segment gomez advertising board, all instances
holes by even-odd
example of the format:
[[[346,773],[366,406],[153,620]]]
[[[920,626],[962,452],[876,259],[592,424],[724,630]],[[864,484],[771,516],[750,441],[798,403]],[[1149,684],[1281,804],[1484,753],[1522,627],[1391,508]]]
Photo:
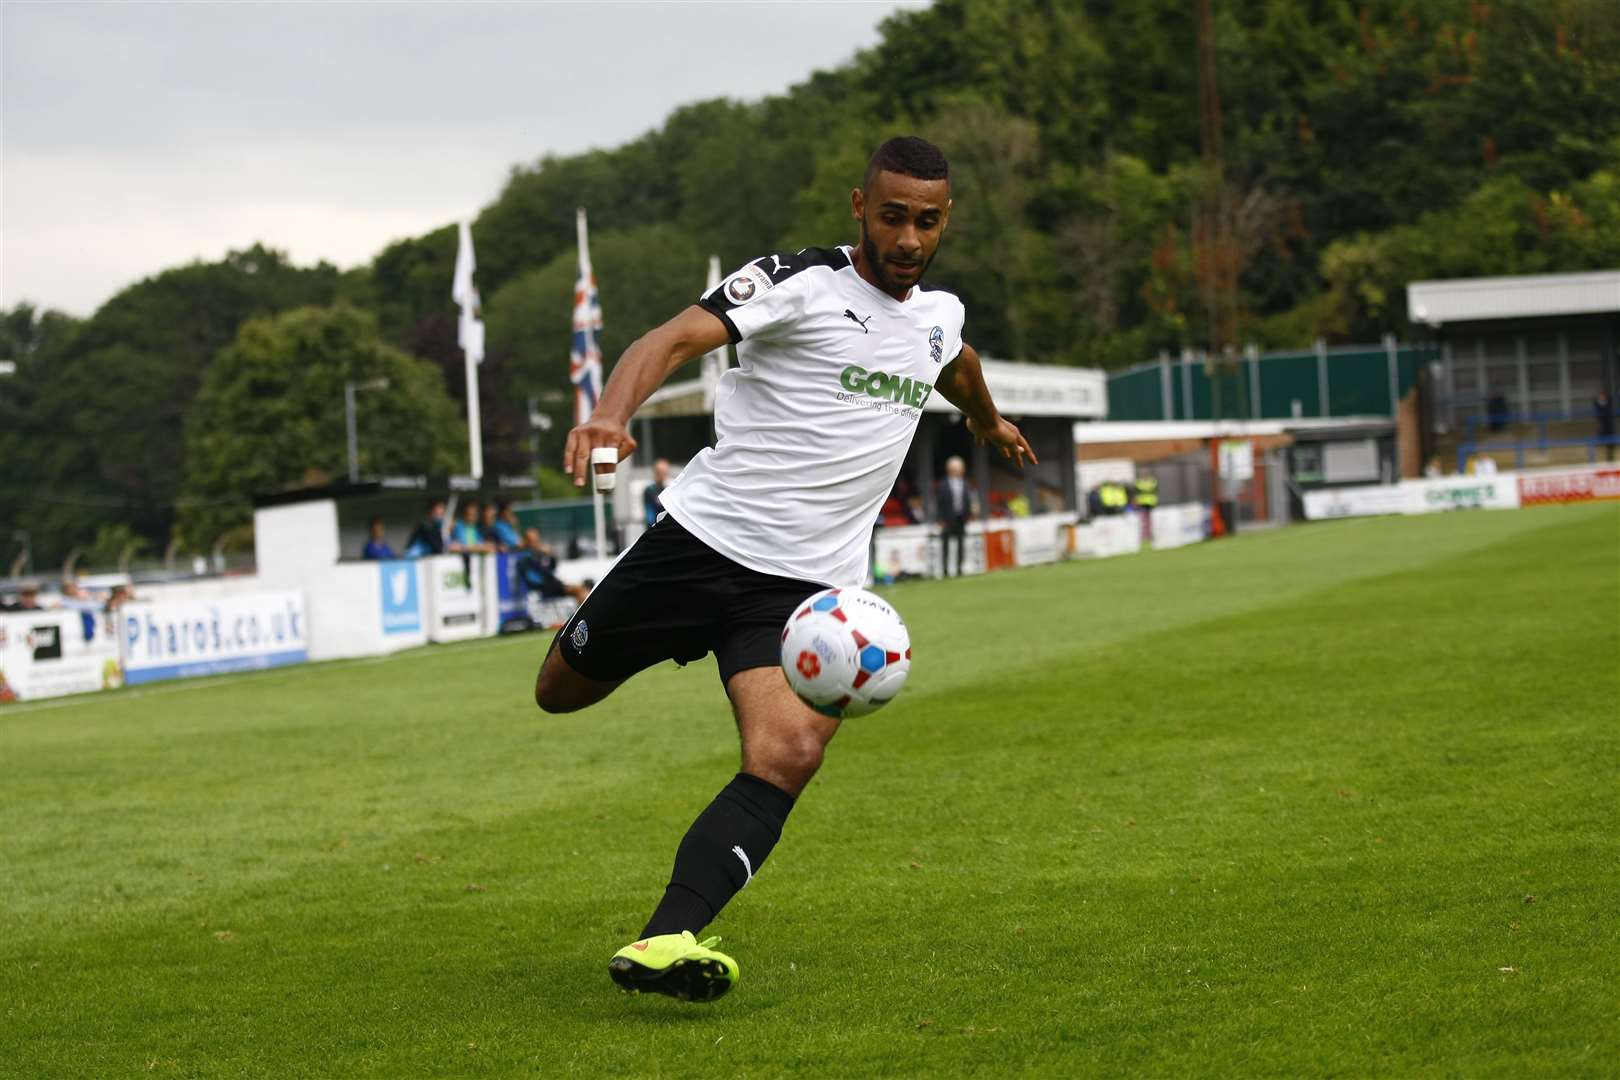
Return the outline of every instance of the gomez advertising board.
[[[295,591],[275,591],[221,597],[210,601],[164,601],[128,603],[119,611],[119,629],[125,664],[125,681],[132,685],[160,680],[259,669],[306,661],[308,634],[303,593]]]

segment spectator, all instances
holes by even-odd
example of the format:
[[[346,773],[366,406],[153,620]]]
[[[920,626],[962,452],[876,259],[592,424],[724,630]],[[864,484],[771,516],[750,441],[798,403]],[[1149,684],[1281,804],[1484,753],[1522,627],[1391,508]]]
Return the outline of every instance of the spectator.
[[[510,500],[502,500],[496,508],[493,525],[485,529],[485,539],[501,552],[516,552],[523,547],[520,526]]]
[[[101,603],[73,579],[64,579],[61,586],[61,606],[68,609],[79,610],[94,610],[101,607]]]
[[[479,523],[479,507],[476,501],[470,500],[461,507],[460,518],[451,529],[447,551],[455,553],[486,553],[494,550],[486,541]]]
[[[523,554],[518,563],[517,572],[520,580],[528,591],[537,593],[544,599],[555,599],[568,595],[581,603],[590,592],[584,585],[566,585],[556,575],[557,560],[549,547],[543,543],[538,529],[530,528],[524,532],[521,547]]]
[[[941,528],[942,546],[942,572],[950,577],[951,547],[955,543],[955,575],[961,577],[965,548],[965,525],[978,515],[977,495],[965,479],[965,463],[960,456],[951,456],[946,463],[946,477],[937,485],[936,496],[937,518]]]
[[[409,538],[405,552],[406,557],[418,557],[441,554],[445,552],[444,524],[446,505],[443,499],[434,499],[427,505],[427,519],[417,525]]]
[[[32,582],[26,582],[20,586],[17,601],[7,604],[0,603],[0,610],[13,611],[37,611],[42,609],[38,601],[38,585]]]
[[[1489,395],[1487,402],[1487,411],[1488,427],[1491,432],[1500,431],[1507,427],[1510,415],[1508,399],[1500,390],[1494,390]]]
[[[654,479],[646,487],[643,492],[644,512],[644,523],[649,528],[655,523],[659,514],[663,512],[661,501],[661,495],[668,486],[669,463],[667,459],[659,458],[653,464]]]
[[[1615,438],[1616,428],[1614,407],[1607,390],[1600,390],[1592,400],[1597,435],[1600,440],[1607,440],[1605,444],[1605,459],[1611,463],[1615,458]]]
[[[1439,455],[1433,455],[1425,467],[1424,472],[1424,476],[1428,478],[1440,478],[1444,476],[1445,472]]]
[[[880,508],[879,525],[885,527],[903,526],[915,524],[916,520],[907,502],[904,485],[898,484]]]
[[[374,517],[369,524],[368,539],[363,548],[362,559],[373,560],[392,559],[397,557],[395,552],[387,542],[386,537],[386,531],[383,519],[379,517]]]
[[[1485,454],[1477,454],[1471,460],[1469,468],[1470,475],[1481,476],[1495,475],[1498,470],[1497,463],[1493,457]]]
[[[136,599],[131,587],[127,585],[119,585],[114,587],[105,605],[106,614],[113,614],[123,605]]]

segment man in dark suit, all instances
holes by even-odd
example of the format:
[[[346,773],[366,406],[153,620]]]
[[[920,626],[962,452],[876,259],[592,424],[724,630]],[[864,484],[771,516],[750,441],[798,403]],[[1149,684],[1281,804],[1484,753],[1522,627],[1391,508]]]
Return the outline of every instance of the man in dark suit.
[[[961,576],[965,544],[965,524],[977,516],[978,495],[965,478],[965,465],[961,457],[953,456],[946,461],[946,477],[936,485],[936,516],[941,528],[942,546],[942,572],[950,577],[950,556],[953,540],[955,545],[955,575]]]

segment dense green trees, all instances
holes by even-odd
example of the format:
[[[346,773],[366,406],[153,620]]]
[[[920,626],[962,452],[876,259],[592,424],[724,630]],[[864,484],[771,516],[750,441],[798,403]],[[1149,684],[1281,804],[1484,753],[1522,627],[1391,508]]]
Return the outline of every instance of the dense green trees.
[[[528,399],[553,418],[540,460],[553,462],[571,412],[566,374],[576,206],[588,206],[610,363],[629,342],[696,296],[711,252],[730,269],[759,253],[854,241],[847,200],[872,147],[891,134],[914,131],[941,144],[954,162],[957,208],[930,279],[967,302],[969,338],[985,353],[1043,362],[1114,366],[1208,342],[1198,284],[1195,210],[1211,183],[1200,155],[1194,20],[1190,0],[943,0],[889,18],[877,47],[761,102],[704,101],[677,107],[657,129],[619,147],[521,164],[473,224],[490,341],[481,386],[489,471],[512,472],[528,464]],[[1267,347],[1405,331],[1404,284],[1422,277],[1614,267],[1620,251],[1620,7],[1600,0],[1213,0],[1225,157],[1222,174],[1240,269],[1236,333]],[[364,270],[297,269],[263,248],[168,272],[126,290],[84,323],[20,307],[0,318],[0,349],[19,360],[18,375],[0,382],[0,521],[34,525],[36,552],[87,542],[102,525],[125,520],[161,551],[183,498],[215,499],[298,478],[197,438],[178,439],[207,370],[249,319],[342,301],[372,312],[386,342],[431,364],[452,401],[465,396],[449,288],[456,238],[451,224],[389,246]],[[277,451],[285,463],[330,471],[341,445],[324,413],[297,421],[276,412],[308,452]],[[404,468],[428,451],[385,425],[366,443]],[[346,314],[337,340],[371,357],[380,346]],[[231,371],[281,355],[239,341]],[[225,519],[187,510],[193,540]]]
[[[0,521],[31,532],[37,564],[49,565],[74,547],[89,542],[103,524],[127,523],[159,552],[166,546],[189,462],[179,435],[210,363],[248,318],[303,305],[331,303],[346,287],[343,275],[328,264],[301,270],[276,253],[257,246],[210,264],[198,263],[164,272],[121,291],[86,321],[76,324],[52,313],[35,317],[38,339],[14,379],[0,380],[1,439]],[[15,309],[6,322],[19,321],[23,309]]]
[[[225,530],[250,520],[250,494],[343,479],[347,470],[345,384],[385,380],[386,386],[356,394],[358,462],[362,474],[444,474],[466,467],[466,430],[433,365],[386,344],[369,314],[344,305],[331,308],[304,308],[247,322],[211,366],[185,424],[184,443],[189,464],[179,524],[180,535],[191,550],[203,550]]]

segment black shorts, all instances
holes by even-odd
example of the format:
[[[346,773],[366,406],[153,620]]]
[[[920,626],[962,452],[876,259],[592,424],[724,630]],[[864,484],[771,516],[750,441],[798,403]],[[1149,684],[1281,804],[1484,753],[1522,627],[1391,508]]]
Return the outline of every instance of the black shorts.
[[[666,513],[624,553],[559,632],[553,643],[570,667],[583,676],[600,681],[618,681],[668,659],[683,665],[715,652],[722,682],[748,668],[779,665],[783,626],[801,602],[828,585],[765,574],[744,567],[704,544]]]

